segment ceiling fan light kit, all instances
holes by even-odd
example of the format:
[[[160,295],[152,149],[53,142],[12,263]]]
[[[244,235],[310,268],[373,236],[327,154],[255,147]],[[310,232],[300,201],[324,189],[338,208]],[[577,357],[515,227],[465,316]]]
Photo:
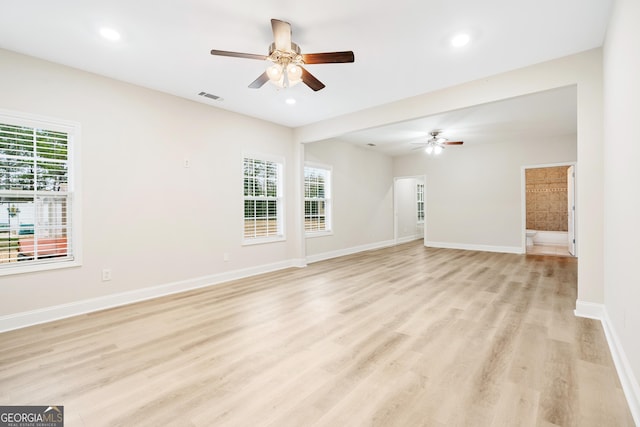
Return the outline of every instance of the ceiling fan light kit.
[[[422,146],[417,148],[421,149],[424,145],[425,152],[429,155],[437,155],[441,154],[444,149],[446,145],[461,145],[465,142],[461,141],[448,141],[448,139],[441,136],[441,130],[435,130],[430,132],[430,138],[426,142],[424,141],[414,142],[414,144],[418,144]]]
[[[428,144],[425,150],[427,154],[432,155],[439,155],[444,149],[444,147],[438,144]]]
[[[291,27],[289,23],[272,18],[271,22],[274,39],[270,46],[268,55],[262,55],[216,50],[211,50],[212,55],[264,60],[272,62],[261,76],[249,85],[250,88],[261,88],[268,80],[279,88],[291,87],[302,82],[315,91],[322,90],[326,86],[301,66],[305,64],[341,63],[355,62],[353,51],[302,54],[299,46],[291,40]]]
[[[290,87],[294,86],[302,81],[302,70],[300,66],[290,63],[286,65],[286,70],[283,64],[275,63],[267,68],[267,72],[270,82],[280,88]]]

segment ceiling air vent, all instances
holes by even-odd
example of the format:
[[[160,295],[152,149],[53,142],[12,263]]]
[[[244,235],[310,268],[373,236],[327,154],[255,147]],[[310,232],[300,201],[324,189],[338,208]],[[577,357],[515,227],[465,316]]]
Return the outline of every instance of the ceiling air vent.
[[[220,97],[209,93],[203,92],[201,92],[197,95],[202,96],[213,100],[222,101],[223,101],[223,98]]]

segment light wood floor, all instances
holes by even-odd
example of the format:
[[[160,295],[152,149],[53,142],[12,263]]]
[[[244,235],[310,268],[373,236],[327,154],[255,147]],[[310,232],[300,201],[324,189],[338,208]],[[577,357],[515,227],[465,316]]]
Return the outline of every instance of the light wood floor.
[[[526,247],[526,253],[530,255],[544,255],[567,256],[572,256],[569,251],[568,245],[534,245]]]
[[[424,248],[419,241],[395,247],[349,256],[142,303],[6,333],[0,335],[0,404],[64,405],[67,426],[437,426],[633,426],[632,422],[599,322],[574,317],[577,260],[573,258],[516,255]]]

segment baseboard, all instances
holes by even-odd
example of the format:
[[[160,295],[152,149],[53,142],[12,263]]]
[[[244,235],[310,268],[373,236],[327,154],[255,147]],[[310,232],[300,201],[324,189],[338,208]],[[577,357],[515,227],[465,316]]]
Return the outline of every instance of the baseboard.
[[[568,242],[568,232],[552,231],[537,231],[535,236],[533,236],[533,240],[534,244],[539,245],[566,245]]]
[[[413,235],[411,236],[407,236],[396,239],[395,243],[397,244],[401,244],[406,243],[417,240],[421,239],[424,237],[421,235]]]
[[[297,259],[292,259],[291,261],[291,265],[289,266],[294,267],[303,268],[307,266],[307,263],[305,258],[301,258]]]
[[[604,305],[586,302],[577,300],[576,305],[575,315],[579,317],[584,317],[599,320],[601,321],[607,342],[628,404],[633,418],[636,425],[640,426],[640,385],[635,377],[627,356],[610,319]]]
[[[450,249],[470,250],[475,251],[493,252],[504,253],[522,254],[523,252],[522,248],[518,246],[517,247],[509,246],[499,246],[485,245],[469,244],[457,243],[443,242],[425,241],[425,246],[428,247]]]
[[[130,304],[173,294],[220,284],[230,281],[275,271],[293,267],[302,267],[307,266],[303,259],[296,259],[243,269],[211,275],[149,287],[132,291],[104,296],[35,310],[7,315],[0,317],[0,333],[97,311]]]
[[[576,308],[574,311],[575,316],[580,317],[594,319],[598,320],[603,321],[605,313],[604,305],[595,303],[588,302],[577,300],[576,303]]]
[[[312,263],[330,259],[353,254],[369,250],[373,250],[393,246],[397,243],[393,240],[389,240],[387,241],[377,242],[375,243],[363,245],[332,251],[322,253],[308,256],[306,259],[307,263]]]

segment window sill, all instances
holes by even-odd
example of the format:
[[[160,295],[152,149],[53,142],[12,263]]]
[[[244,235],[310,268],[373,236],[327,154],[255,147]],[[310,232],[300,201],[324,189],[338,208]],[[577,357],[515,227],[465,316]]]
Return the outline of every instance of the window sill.
[[[0,277],[20,274],[24,274],[68,268],[80,267],[83,264],[77,260],[71,260],[67,261],[45,262],[22,266],[13,266],[0,269]]]
[[[242,244],[242,246],[247,246],[263,244],[279,242],[286,241],[286,240],[285,236],[272,236],[274,237],[257,238],[247,239],[243,239]]]
[[[305,233],[305,238],[312,238],[321,237],[330,236],[334,234],[332,230],[330,230],[328,231],[308,232]]]

